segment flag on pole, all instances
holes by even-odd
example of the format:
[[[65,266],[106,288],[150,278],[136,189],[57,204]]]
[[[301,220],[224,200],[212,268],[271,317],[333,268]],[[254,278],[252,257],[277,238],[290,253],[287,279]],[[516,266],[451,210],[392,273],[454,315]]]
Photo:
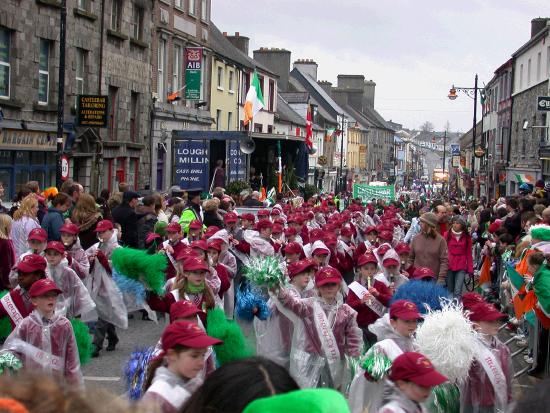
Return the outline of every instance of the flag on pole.
[[[522,183],[533,184],[535,183],[535,179],[532,175],[526,174],[515,174],[516,179],[517,183],[522,184]]]
[[[306,134],[305,141],[308,148],[311,149],[313,146],[312,138],[313,136],[313,126],[312,117],[311,106],[308,105],[308,108],[306,118]]]
[[[330,142],[332,138],[336,131],[336,128],[327,128],[325,134],[325,142]]]
[[[259,111],[265,107],[259,80],[258,76],[256,71],[254,71],[249,90],[248,90],[244,106],[244,125],[247,125]]]

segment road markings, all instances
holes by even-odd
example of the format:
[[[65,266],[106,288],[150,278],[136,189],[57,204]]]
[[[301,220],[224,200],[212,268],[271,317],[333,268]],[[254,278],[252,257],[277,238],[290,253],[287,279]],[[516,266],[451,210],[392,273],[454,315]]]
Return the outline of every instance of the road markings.
[[[93,376],[84,376],[84,380],[93,381],[104,381],[111,382],[120,381],[120,377],[111,377]]]

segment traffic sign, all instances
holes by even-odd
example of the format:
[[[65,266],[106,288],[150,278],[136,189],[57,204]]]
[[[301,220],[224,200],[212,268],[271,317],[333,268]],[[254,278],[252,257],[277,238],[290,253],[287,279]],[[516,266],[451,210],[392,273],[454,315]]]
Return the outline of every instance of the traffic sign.
[[[460,145],[458,144],[452,144],[450,145],[451,149],[451,155],[460,155]]]
[[[69,160],[67,156],[66,155],[62,155],[61,160],[61,178],[64,182],[65,181],[68,179],[69,175]]]
[[[537,110],[540,111],[550,111],[550,96],[541,96],[537,97]]]
[[[480,147],[477,147],[474,152],[475,156],[479,158],[481,158],[485,155],[485,151],[484,148]]]

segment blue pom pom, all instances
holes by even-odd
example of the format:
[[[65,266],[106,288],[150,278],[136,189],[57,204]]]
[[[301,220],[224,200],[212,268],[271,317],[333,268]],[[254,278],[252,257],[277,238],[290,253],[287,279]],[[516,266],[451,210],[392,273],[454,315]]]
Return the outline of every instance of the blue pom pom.
[[[136,349],[131,355],[129,359],[124,366],[123,373],[125,379],[128,396],[130,400],[137,401],[143,396],[143,389],[147,376],[148,368],[149,364],[154,357],[154,350],[153,346],[148,348]]]
[[[112,270],[112,277],[118,287],[122,293],[126,293],[130,295],[135,296],[136,304],[140,305],[144,303],[146,294],[145,286],[141,283],[137,281],[127,277],[119,272],[114,268]]]
[[[256,316],[261,320],[265,320],[270,316],[271,312],[267,303],[267,299],[256,289],[251,288],[250,285],[246,285],[245,287],[237,291],[236,304],[236,312],[238,317],[247,321],[252,321],[255,315]],[[256,314],[253,313],[255,308],[257,310]]]
[[[391,303],[402,299],[410,301],[416,304],[420,313],[425,315],[427,312],[427,307],[431,308],[434,311],[441,310],[441,299],[443,298],[447,299],[449,296],[447,289],[433,282],[429,282],[417,280],[412,280],[400,286],[393,296]]]

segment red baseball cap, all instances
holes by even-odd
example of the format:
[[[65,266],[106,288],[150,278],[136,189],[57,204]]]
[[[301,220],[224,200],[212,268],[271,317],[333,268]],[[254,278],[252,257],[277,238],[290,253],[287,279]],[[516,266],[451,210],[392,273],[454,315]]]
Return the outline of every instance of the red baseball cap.
[[[398,255],[399,254],[410,254],[411,250],[409,245],[407,243],[401,242],[403,243],[400,243],[394,248]]]
[[[309,236],[310,243],[312,243],[318,240],[321,240],[323,236],[324,233],[322,229],[317,228],[310,231]]]
[[[209,238],[215,234],[219,231],[220,231],[220,228],[216,226],[208,226],[204,234],[206,238]]]
[[[365,233],[366,234],[368,234],[374,232],[378,234],[378,228],[377,230],[376,226],[370,226],[366,228]]]
[[[423,387],[433,387],[439,385],[448,381],[447,377],[438,372],[428,358],[419,353],[413,352],[407,352],[400,355],[393,361],[389,376],[389,379],[394,382],[400,380],[409,381]]]
[[[283,226],[279,224],[273,224],[272,231],[273,234],[282,234],[283,232]]]
[[[201,221],[197,220],[193,220],[189,225],[189,229],[202,229],[203,224],[202,223]]]
[[[205,240],[195,240],[197,241],[193,241],[190,245],[191,248],[201,249],[203,251],[207,251],[208,248],[207,243]]]
[[[317,267],[316,263],[313,260],[309,259],[305,259],[289,264],[287,268],[289,278],[292,279],[296,276],[310,269],[316,269]]]
[[[351,237],[354,235],[354,230],[349,227],[343,227],[341,231],[341,234],[342,236]]]
[[[276,208],[273,208],[271,211],[270,215],[273,216],[277,216],[281,215],[281,213],[280,209]]]
[[[285,224],[285,220],[280,216],[278,216],[274,218],[273,217],[272,222],[275,224],[279,224],[283,226],[283,228]]]
[[[338,240],[335,234],[329,233],[331,234],[327,234],[323,237],[323,241],[327,247],[332,246],[336,246]]]
[[[315,286],[318,287],[326,284],[333,283],[340,284],[342,280],[342,276],[338,270],[332,267],[323,267],[316,272],[315,277]]]
[[[176,319],[181,318],[187,318],[197,314],[202,313],[196,305],[189,301],[184,300],[180,300],[171,304],[169,311],[170,323],[173,323]]]
[[[259,231],[263,229],[272,228],[273,228],[273,223],[270,221],[265,219],[261,219],[256,225],[257,230]]]
[[[209,267],[208,266],[202,258],[197,256],[193,256],[186,258],[183,262],[183,270],[186,271],[209,271]]]
[[[54,291],[61,295],[62,291],[59,288],[54,281],[48,278],[44,278],[36,281],[30,286],[29,293],[30,297],[38,297],[43,295],[51,291]]]
[[[479,293],[473,292],[467,292],[462,295],[462,302],[464,309],[468,309],[475,305],[479,303],[483,303],[485,302],[483,298]]]
[[[199,326],[192,322],[181,320],[168,325],[163,332],[161,339],[163,351],[165,352],[179,345],[191,348],[205,348],[213,345],[222,343],[222,341],[209,336]]]
[[[386,268],[390,266],[399,266],[400,264],[401,263],[397,260],[393,258],[387,258],[383,260],[382,265]]]
[[[415,303],[405,300],[397,300],[391,304],[389,311],[390,318],[396,318],[404,320],[417,320],[422,318]]]
[[[176,261],[182,261],[188,258],[193,257],[198,257],[197,253],[189,246],[186,246],[180,250],[176,257]]]
[[[260,209],[257,213],[257,216],[260,217],[269,217],[270,213],[268,210],[264,209]]]
[[[207,243],[208,250],[209,249],[213,249],[219,252],[221,251],[224,241],[220,239],[215,239]]]
[[[162,237],[158,234],[154,232],[150,232],[152,233],[148,233],[145,240],[145,244],[149,244],[158,239],[162,239]]]
[[[224,216],[224,222],[229,223],[234,223],[238,221],[238,216],[236,213],[232,212],[227,212]]]
[[[171,222],[166,228],[166,232],[177,233],[181,233],[182,229],[180,224],[176,222]]]
[[[45,250],[53,250],[63,255],[65,252],[65,248],[63,244],[61,242],[57,241],[51,241],[47,243]]]
[[[367,253],[360,256],[357,261],[357,267],[361,267],[369,263],[378,264],[378,261],[375,255],[371,253]]]
[[[435,272],[431,269],[427,267],[417,267],[413,272],[411,279],[415,280],[430,279],[435,279],[436,277]]]
[[[76,224],[72,223],[66,223],[62,225],[59,230],[60,233],[67,233],[73,235],[77,235],[79,232],[79,228]]]
[[[328,255],[330,254],[330,250],[328,248],[320,246],[322,247],[320,247],[315,248],[312,252],[312,256],[317,255]]]
[[[286,236],[292,236],[297,235],[297,230],[293,227],[289,227],[284,230],[285,237]]]
[[[98,222],[94,231],[95,232],[102,232],[115,229],[114,228],[113,224],[111,221],[107,220],[102,220]]]
[[[286,254],[301,254],[303,251],[302,247],[299,243],[295,242],[290,242],[283,248],[283,252]],[[286,236],[286,231],[285,234]]]
[[[392,247],[388,244],[384,243],[385,244],[380,245],[376,251],[377,254],[381,257],[383,257],[391,248]]]
[[[245,214],[241,214],[240,218],[242,219],[240,220],[245,220],[249,221],[253,223],[255,222],[255,218],[254,214],[250,213],[243,213]]]
[[[385,241],[391,242],[393,239],[393,233],[389,231],[385,230],[383,230],[378,234],[378,238]]]
[[[42,228],[33,228],[29,233],[28,237],[28,241],[33,240],[40,241],[38,242],[43,242],[47,241],[47,232]]]
[[[508,317],[499,311],[492,305],[485,302],[481,302],[468,307],[469,312],[468,316],[471,321],[485,321],[489,322],[498,320]]]
[[[30,273],[36,271],[45,271],[47,266],[47,262],[42,256],[35,254],[30,254],[23,257],[16,267],[17,270],[24,273]]]

